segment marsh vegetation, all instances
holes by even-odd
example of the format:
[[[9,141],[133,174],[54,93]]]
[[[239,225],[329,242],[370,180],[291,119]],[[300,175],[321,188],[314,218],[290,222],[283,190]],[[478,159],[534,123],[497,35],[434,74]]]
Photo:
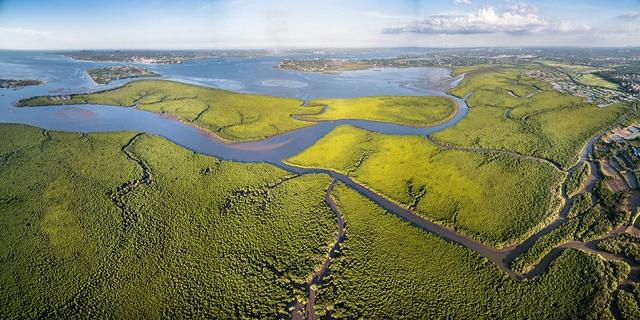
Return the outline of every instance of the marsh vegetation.
[[[345,99],[332,99],[312,100],[309,105],[326,105],[327,109],[325,112],[317,115],[311,115],[303,116],[302,119],[319,120],[356,119],[369,120],[387,122],[419,127],[433,125],[441,122],[450,117],[454,114],[457,105],[451,100],[445,97],[425,96],[374,96],[368,97]]]
[[[555,91],[549,83],[531,77],[526,66],[515,67],[503,66],[473,66],[462,70],[469,74],[451,93],[460,97],[471,94],[467,101],[469,108],[468,115],[456,125],[441,132],[434,134],[434,138],[443,142],[468,147],[478,147],[508,150],[522,154],[544,158],[554,162],[565,168],[569,168],[576,162],[581,150],[588,139],[612,125],[625,113],[626,105],[618,104],[602,108],[584,102],[582,98]]]
[[[289,302],[306,295],[304,287],[307,278],[324,259],[335,238],[335,216],[324,201],[324,191],[331,181],[326,175],[295,176],[267,164],[240,164],[195,154],[158,137],[128,133],[92,134],[88,135],[48,132],[19,125],[0,125],[0,136],[11,138],[0,141],[0,153],[3,157],[0,167],[0,230],[0,260],[2,264],[0,271],[0,318],[67,318],[71,317],[144,318],[274,318],[287,316]]]
[[[325,168],[346,174],[369,188],[431,220],[447,225],[489,244],[501,246],[521,240],[534,228],[544,222],[550,213],[551,201],[557,198],[562,174],[549,165],[532,160],[519,159],[497,154],[488,154],[444,149],[433,145],[421,137],[407,137],[379,134],[349,126],[340,126],[301,153],[287,160],[290,164],[299,166]]]
[[[637,236],[619,230],[632,224],[630,193],[613,190],[607,180],[594,182],[600,173],[591,171],[588,140],[624,118],[629,108],[622,104],[600,108],[554,89],[551,84],[531,76],[533,66],[475,65],[455,69],[468,75],[451,94],[468,97],[469,115],[456,125],[428,137],[380,134],[350,126],[339,126],[305,150],[284,162],[303,169],[287,172],[269,164],[226,161],[194,153],[156,136],[140,133],[79,134],[51,132],[18,125],[0,125],[0,207],[0,263],[0,318],[90,318],[287,318],[307,307],[306,316],[331,319],[426,318],[471,318],[504,319],[520,318],[611,319],[610,305],[619,317],[632,318],[638,314],[638,292],[629,279],[640,261]],[[456,106],[447,97],[413,97],[383,96],[309,101],[231,92],[168,81],[146,80],[95,93],[25,99],[19,105],[96,104],[137,108],[174,117],[231,142],[258,140],[323,121],[342,119],[361,119],[421,127],[439,123],[453,116]],[[608,252],[617,258],[610,261],[581,250],[558,248],[571,240],[591,251]],[[444,230],[409,224],[407,215]],[[622,168],[635,173],[634,164],[618,162]],[[523,274],[539,266],[544,270],[534,276]],[[619,154],[608,149],[601,158]]]
[[[573,249],[567,250],[554,261],[547,273],[530,281],[518,281],[507,277],[493,265],[464,247],[452,244],[420,230],[384,210],[344,185],[337,185],[332,193],[346,221],[346,237],[339,256],[331,266],[326,283],[320,287],[318,308],[320,313],[335,319],[352,319],[415,318],[417,314],[421,318],[525,319],[555,318],[560,319],[607,319],[612,317],[608,309],[611,293],[624,273],[615,264],[603,260],[597,256]]]
[[[316,113],[320,111],[321,107],[301,107],[302,101],[296,99],[239,93],[164,80],[142,80],[130,82],[118,88],[95,93],[71,95],[66,99],[58,99],[46,96],[36,97],[20,101],[18,106],[35,106],[65,104],[97,104],[130,107],[135,106],[140,109],[174,117],[195,126],[203,128],[223,139],[233,142],[261,139],[295,129],[311,125],[312,123],[294,119],[290,116],[294,114]]]

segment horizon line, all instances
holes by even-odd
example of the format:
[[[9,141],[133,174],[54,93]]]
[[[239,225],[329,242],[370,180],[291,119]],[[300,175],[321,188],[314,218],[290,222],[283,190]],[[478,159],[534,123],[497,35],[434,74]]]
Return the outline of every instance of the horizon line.
[[[533,45],[531,46],[450,46],[446,47],[426,46],[391,46],[387,47],[383,46],[361,47],[298,47],[294,46],[288,47],[229,47],[203,48],[204,47],[183,48],[171,48],[167,47],[145,48],[66,48],[62,49],[50,48],[34,49],[36,48],[0,48],[0,51],[55,51],[59,52],[84,51],[216,51],[235,50],[239,51],[278,50],[343,50],[390,49],[482,49],[564,49],[640,49],[639,45],[611,46],[600,46],[596,45],[586,46],[557,46],[553,45],[539,46]]]

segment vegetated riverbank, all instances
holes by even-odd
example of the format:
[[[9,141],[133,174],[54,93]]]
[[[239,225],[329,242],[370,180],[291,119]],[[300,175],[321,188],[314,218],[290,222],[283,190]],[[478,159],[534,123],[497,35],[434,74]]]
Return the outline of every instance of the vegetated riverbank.
[[[509,156],[486,155],[481,153],[442,149],[431,145],[421,137],[403,137],[383,135],[347,126],[340,126],[298,155],[286,160],[286,163],[298,166],[325,168],[347,175],[371,189],[426,218],[445,225],[490,245],[505,246],[520,238],[547,217],[549,205],[553,196],[553,186],[559,185],[562,174],[546,164],[533,161],[515,160]],[[527,172],[527,179],[521,179],[522,172]]]
[[[464,115],[464,114],[466,111],[466,105],[464,110],[458,110],[458,115],[456,115],[457,118],[460,113],[461,114]],[[373,193],[370,193],[371,198],[372,197],[376,197],[377,196]],[[458,119],[453,119],[455,120],[451,123],[455,123],[457,120],[462,118],[463,117],[459,117]],[[290,142],[285,142],[285,144],[288,143]],[[460,111],[464,111],[465,112],[460,112]],[[450,125],[452,124],[448,124],[446,125]],[[442,126],[445,127],[447,126]],[[417,133],[412,133],[415,134]],[[412,130],[411,132],[413,132]],[[258,149],[257,151],[259,151]]]
[[[334,185],[325,175],[311,174],[298,177],[264,164],[240,164],[195,154],[154,136],[128,134],[96,134],[84,135],[50,132],[45,135],[33,128],[2,125],[3,136],[22,138],[0,143],[1,154],[14,154],[0,168],[9,202],[0,202],[0,206],[16,214],[3,221],[3,242],[16,244],[5,247],[15,258],[0,275],[15,277],[4,281],[10,289],[19,283],[34,290],[17,295],[15,290],[3,291],[9,298],[3,312],[15,315],[13,305],[28,296],[32,304],[20,314],[64,317],[74,315],[197,316],[231,315],[270,318],[275,314],[285,316],[289,299],[296,295],[307,301],[307,315],[351,316],[356,309],[364,316],[385,313],[437,315],[445,312],[462,316],[471,313],[505,319],[507,309],[510,315],[541,315],[548,311],[569,315],[605,312],[601,304],[607,298],[608,286],[618,275],[601,260],[573,250],[558,258],[548,273],[536,282],[514,282],[470,250],[421,231],[378,208],[360,195],[341,184]],[[104,190],[117,190],[124,181],[144,181],[120,196],[128,212],[126,220]],[[364,294],[375,293],[386,302],[375,307],[356,301]],[[351,266],[385,278],[357,277],[357,282],[349,281]],[[434,297],[453,297],[461,292],[474,304],[457,304],[455,299],[442,304]],[[361,240],[370,247],[365,256],[372,267],[361,269]],[[426,271],[431,285],[400,286],[409,279],[420,285]],[[326,293],[334,286],[356,291],[344,291],[334,299]],[[54,183],[43,183],[54,171],[58,180]],[[586,308],[576,301],[588,301],[594,303]],[[311,294],[318,292],[316,308]],[[394,264],[396,269],[375,266]],[[378,256],[380,248],[391,251]],[[80,259],[62,259],[76,254]],[[113,171],[123,174],[114,180]],[[367,284],[378,283],[375,290]],[[540,306],[555,305],[555,309]]]
[[[606,318],[612,288],[624,274],[615,270],[614,264],[579,250],[567,250],[555,260],[548,272],[532,281],[517,281],[507,277],[492,264],[467,249],[415,228],[405,221],[387,212],[344,185],[337,185],[333,194],[346,222],[346,236],[343,249],[331,265],[326,281],[319,289],[318,312],[326,318],[343,319],[365,318],[369,319],[413,317],[436,318],[443,317],[493,319],[568,318]]]
[[[337,180],[334,179],[327,189],[325,195],[325,201],[330,208],[335,213],[336,219],[337,230],[335,243],[331,247],[320,267],[316,267],[315,271],[307,277],[306,285],[307,299],[305,299],[304,308],[301,302],[297,300],[292,303],[290,319],[308,319],[315,320],[319,319],[316,308],[317,291],[318,286],[323,283],[323,277],[325,277],[332,261],[336,256],[345,237],[345,221],[332,195]]]
[[[451,231],[452,234],[455,234],[455,232]],[[344,179],[343,177],[342,179]],[[411,189],[413,189],[412,187]],[[366,193],[365,191],[364,193]],[[347,177],[347,179],[348,179],[348,178]],[[375,198],[375,195],[374,196]],[[408,210],[407,211],[408,213]]]
[[[474,73],[466,76],[459,86],[449,90],[452,95],[461,96],[473,92],[472,96],[468,98],[469,112],[466,118],[450,129],[433,134],[432,138],[440,142],[465,147],[478,147],[488,149],[499,149],[546,159],[558,164],[564,169],[571,167],[576,161],[582,146],[594,133],[614,123],[626,110],[624,103],[601,108],[585,102],[583,98],[559,92],[553,89],[548,82],[534,78],[531,74],[536,68],[524,66],[497,66],[485,67],[481,66],[470,70]],[[516,96],[508,93],[513,92]]]
[[[19,101],[17,105],[22,107],[31,106],[86,104],[98,104],[128,107],[135,106],[142,110],[168,115],[185,122],[202,128],[225,141],[236,142],[265,139],[264,138],[311,125],[311,123],[291,119],[290,114],[314,113],[313,109],[300,107],[301,100],[261,95],[239,93],[163,80],[136,80],[117,88],[86,94],[77,94],[66,96],[62,99],[45,96],[35,97]]]
[[[62,96],[46,96],[34,97],[18,101],[17,105],[23,107],[32,106],[94,104],[122,106],[135,106],[140,109],[173,117],[190,125],[198,127],[227,143],[234,143],[260,140],[313,125],[313,122],[305,121],[306,117],[317,117],[329,110],[331,119],[347,119],[354,114],[334,113],[332,107],[324,108],[315,102],[308,105],[297,99],[260,95],[239,93],[163,80],[137,80],[113,89],[93,93]],[[402,124],[419,122],[420,126],[428,127],[445,122],[455,113],[454,102],[444,97],[388,97],[379,99],[387,100],[383,107],[358,119],[373,120]],[[390,108],[410,110],[409,118],[399,118],[382,110]],[[367,98],[343,100],[343,103],[363,104]],[[401,107],[408,103],[416,104],[410,107]]]
[[[213,169],[209,169],[211,170],[205,170],[203,171],[206,175],[206,173],[210,173],[213,172]],[[452,234],[455,234],[455,232],[452,232]],[[150,152],[152,151],[147,151]],[[209,168],[211,168],[210,166]]]

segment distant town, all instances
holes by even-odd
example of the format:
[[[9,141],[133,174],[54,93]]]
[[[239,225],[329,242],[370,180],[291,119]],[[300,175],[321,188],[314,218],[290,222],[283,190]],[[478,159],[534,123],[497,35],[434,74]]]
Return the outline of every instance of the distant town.
[[[560,68],[543,68],[541,69],[535,69],[528,72],[531,77],[549,82],[555,90],[577,96],[584,97],[587,102],[595,104],[601,107],[604,107],[615,103],[627,101],[633,101],[637,99],[632,94],[621,91],[603,87],[586,85],[576,81]]]
[[[318,57],[311,59],[284,59],[274,67],[278,69],[295,71],[329,73],[376,68],[395,67],[399,68],[412,67],[451,67],[483,64],[494,65],[533,65],[537,67],[528,74],[534,78],[547,81],[558,91],[583,97],[589,102],[602,107],[618,102],[633,101],[640,97],[640,49],[634,49],[534,49],[487,49],[462,50],[458,49],[415,49],[417,53],[400,55],[393,58],[380,58],[362,59],[327,57]]]

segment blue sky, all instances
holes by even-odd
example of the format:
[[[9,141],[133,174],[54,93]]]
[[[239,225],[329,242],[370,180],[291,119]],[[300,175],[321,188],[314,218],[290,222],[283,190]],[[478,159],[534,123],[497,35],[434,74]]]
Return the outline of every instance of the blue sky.
[[[508,46],[640,46],[640,0],[582,0],[550,0],[528,1],[502,0],[485,1],[477,0],[410,1],[406,0],[198,0],[154,0],[150,1],[128,0],[94,1],[82,0],[0,0],[0,48],[11,49],[170,48],[184,49],[195,48],[279,48],[302,47],[383,47],[406,46],[439,47]]]

